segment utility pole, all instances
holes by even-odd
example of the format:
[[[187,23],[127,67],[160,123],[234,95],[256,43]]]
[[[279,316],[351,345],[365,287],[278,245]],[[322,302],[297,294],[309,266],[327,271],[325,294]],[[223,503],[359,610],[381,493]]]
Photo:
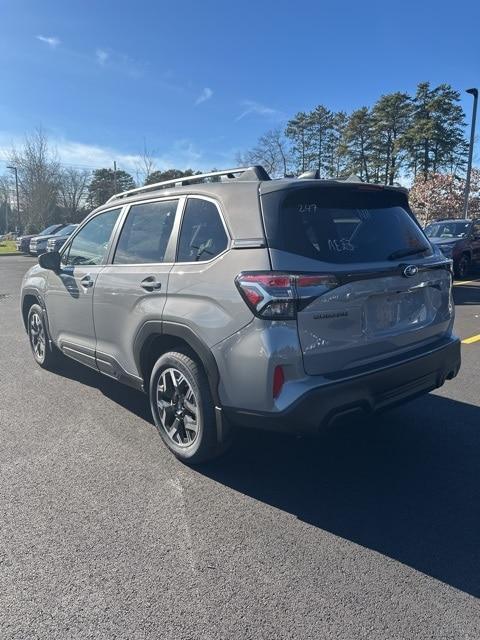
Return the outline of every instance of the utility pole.
[[[116,161],[113,162],[114,170],[113,178],[114,182],[114,192],[116,195],[117,191],[117,166]]]
[[[19,197],[18,175],[18,172],[17,167],[13,166],[7,166],[7,169],[14,171],[15,175],[16,196],[17,214],[17,226],[20,226],[20,218]],[[7,233],[8,231],[8,223],[7,226]],[[6,210],[6,216],[8,215]]]
[[[470,187],[474,142],[477,107],[478,101],[478,88],[472,88],[465,91],[474,96],[471,126],[471,131],[469,149],[467,170],[465,187],[464,204],[464,218],[468,218],[468,210]]]

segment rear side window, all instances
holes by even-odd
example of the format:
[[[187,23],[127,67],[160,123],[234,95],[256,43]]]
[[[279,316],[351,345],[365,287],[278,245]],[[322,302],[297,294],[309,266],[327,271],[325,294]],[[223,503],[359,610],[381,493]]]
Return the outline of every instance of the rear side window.
[[[189,198],[186,207],[183,218],[178,247],[177,262],[197,262],[210,260],[225,250],[228,244],[228,238],[217,207],[212,202],[196,198]]]
[[[301,188],[279,198],[264,197],[264,216],[269,247],[325,262],[341,263],[373,262],[397,259],[402,254],[414,255],[415,251],[431,252],[430,246],[420,228],[408,213],[406,199],[402,194],[380,190],[364,191],[353,189],[319,188]]]
[[[178,200],[171,200],[141,204],[132,206],[129,212],[121,233],[113,262],[117,264],[133,264],[160,263],[164,262],[165,254],[170,237],[177,207]]]

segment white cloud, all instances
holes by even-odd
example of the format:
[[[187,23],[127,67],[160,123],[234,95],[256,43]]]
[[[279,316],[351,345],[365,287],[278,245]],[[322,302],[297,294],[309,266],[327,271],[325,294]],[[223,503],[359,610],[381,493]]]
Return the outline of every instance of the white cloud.
[[[119,148],[86,143],[68,139],[64,137],[58,132],[51,131],[48,136],[50,150],[55,154],[61,165],[92,170],[105,167],[113,167],[113,161],[117,161],[117,167],[132,174],[135,180],[141,163],[140,141],[138,147],[139,153],[128,153]],[[213,167],[226,167],[233,166],[236,153],[239,149],[224,149],[218,148],[218,141],[208,151],[200,148],[189,138],[175,140],[167,147],[155,155],[154,162],[156,169],[163,170],[172,168],[200,170],[207,171]],[[4,171],[4,167],[8,160],[13,145],[20,150],[25,140],[22,135],[16,135],[4,130],[0,130],[0,176]]]
[[[97,61],[101,66],[105,65],[110,55],[106,50],[98,48],[95,53]]]
[[[131,172],[134,176],[141,162],[141,154],[126,153],[118,149],[106,146],[95,145],[49,136],[49,146],[52,152],[55,153],[60,163],[69,166],[92,169],[112,166],[115,159],[119,168]],[[154,158],[156,168],[161,170],[171,168],[203,168],[204,163],[207,168],[211,160],[205,159],[203,152],[197,148],[191,140],[185,139],[178,139],[165,152]],[[23,143],[23,138],[10,136],[5,132],[0,132],[0,160],[7,159],[13,145],[20,150]]]
[[[241,103],[244,109],[235,119],[236,122],[251,114],[254,114],[272,118],[275,119],[281,119],[283,116],[282,112],[254,101],[249,100],[245,100]]]
[[[200,95],[198,97],[195,102],[195,105],[198,105],[210,99],[213,95],[213,91],[210,87],[205,87],[202,91]]]
[[[60,43],[60,40],[56,37],[52,36],[48,36],[38,35],[35,37],[40,41],[47,44],[52,48],[56,48]]]
[[[110,49],[106,49],[99,47],[95,51],[95,62],[101,67],[105,67],[114,72],[128,75],[137,78],[143,76],[146,70],[146,65],[145,63],[132,58],[124,53]]]

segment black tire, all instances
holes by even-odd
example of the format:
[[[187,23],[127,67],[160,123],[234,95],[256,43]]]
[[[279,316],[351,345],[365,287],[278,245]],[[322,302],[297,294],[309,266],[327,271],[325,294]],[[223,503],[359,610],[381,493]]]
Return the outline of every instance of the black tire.
[[[55,346],[50,344],[43,309],[39,304],[33,304],[29,310],[27,324],[27,330],[32,354],[37,364],[46,369],[53,369],[57,367],[61,358],[61,354]]]
[[[150,378],[149,393],[152,416],[163,441],[176,457],[185,463],[193,465],[207,462],[224,453],[229,445],[229,441],[218,443],[214,404],[206,375],[201,367],[186,353],[178,351],[165,353],[156,362]],[[176,377],[177,386],[171,381]],[[196,430],[192,431],[194,424]]]
[[[470,271],[471,265],[470,257],[466,254],[462,254],[456,263],[454,263],[454,269],[455,275],[459,280],[465,279],[468,275]]]

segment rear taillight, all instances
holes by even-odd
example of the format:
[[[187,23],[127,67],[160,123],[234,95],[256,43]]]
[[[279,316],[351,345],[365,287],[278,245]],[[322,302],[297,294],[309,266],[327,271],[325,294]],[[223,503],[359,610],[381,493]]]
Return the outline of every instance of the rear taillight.
[[[282,320],[295,318],[297,310],[309,304],[312,300],[338,285],[338,281],[333,274],[290,274],[275,272],[243,272],[235,278],[236,285],[245,301],[254,314],[265,319],[275,319]]]

